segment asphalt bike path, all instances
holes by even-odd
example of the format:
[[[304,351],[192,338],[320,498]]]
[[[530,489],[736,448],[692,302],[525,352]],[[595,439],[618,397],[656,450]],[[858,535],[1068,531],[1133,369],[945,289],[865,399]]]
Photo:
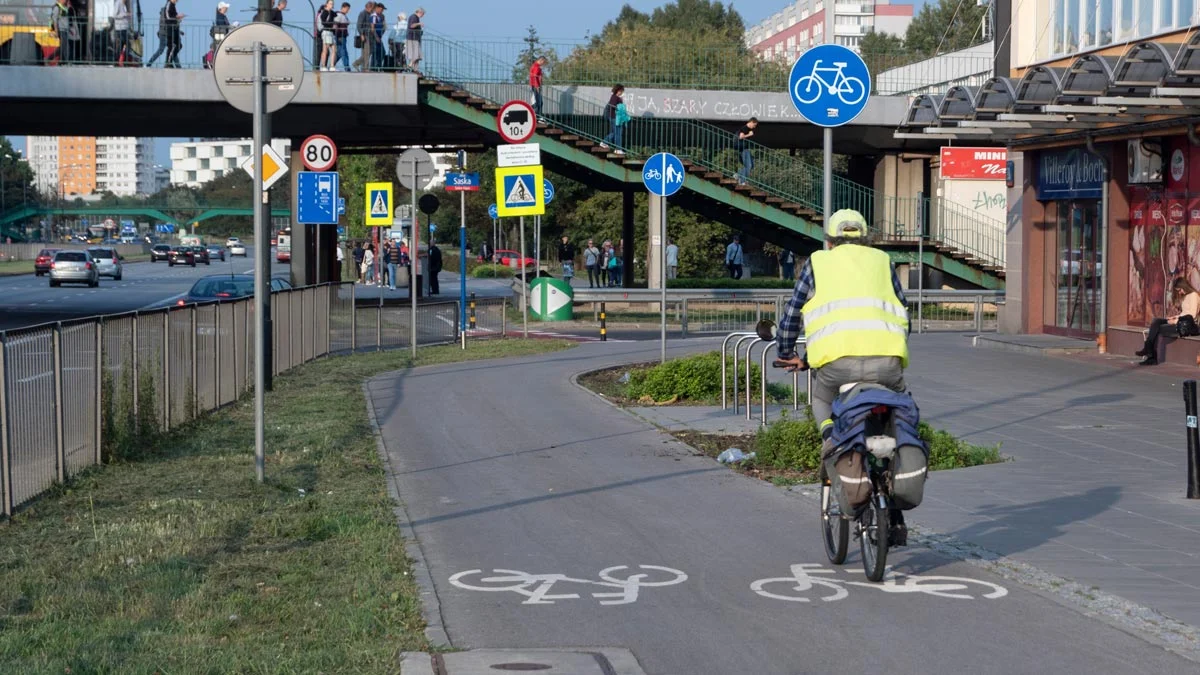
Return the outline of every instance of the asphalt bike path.
[[[570,382],[571,375],[608,365],[657,359],[657,343],[587,343],[565,352],[523,359],[430,367],[379,376],[367,384],[396,492],[405,500],[399,515],[432,585],[425,598],[432,631],[458,648],[624,647],[632,650],[648,674],[915,672],[1036,673],[1054,672],[1193,673],[1197,664],[1110,624],[1088,617],[1047,593],[1035,591],[924,547],[897,549],[889,558],[893,573],[886,584],[866,583],[854,541],[847,565],[836,570],[825,558],[812,499],[736,474]],[[673,343],[672,354],[715,348],[712,339]]]

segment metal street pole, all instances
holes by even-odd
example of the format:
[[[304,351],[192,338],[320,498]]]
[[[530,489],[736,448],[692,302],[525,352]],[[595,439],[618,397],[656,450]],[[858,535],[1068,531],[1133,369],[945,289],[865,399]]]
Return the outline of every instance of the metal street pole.
[[[823,130],[823,222],[827,225],[832,214],[832,185],[833,139],[832,128],[826,126]],[[823,23],[823,43],[828,44],[835,44],[835,4],[827,1],[824,6]],[[827,242],[823,247],[828,248]]]
[[[660,361],[665,364],[666,358],[666,257],[667,235],[667,185],[666,181],[667,171],[667,153],[662,153],[662,165],[663,186],[661,202],[659,262],[660,266],[659,272],[660,280]]]
[[[525,227],[525,217],[521,216],[519,220],[520,254],[520,260],[519,265],[523,282],[522,287],[522,306],[523,326],[522,333],[524,338],[528,338],[528,295],[529,281],[525,264],[526,256]]]
[[[465,191],[460,193],[460,318],[460,330],[463,337],[462,344],[465,351],[465,339],[467,328],[467,319],[466,296],[467,291],[466,276],[467,271],[466,248],[467,241],[465,205]]]
[[[417,179],[418,159],[415,155],[412,160],[412,171],[411,208],[409,253],[410,259],[410,297],[411,301],[410,320],[411,357],[415,360],[417,356],[417,296],[418,292],[417,269],[416,265],[419,254],[418,241],[418,233],[419,229],[417,203]]]
[[[253,76],[254,98],[253,131],[254,150],[257,156],[254,164],[253,193],[261,202],[254,210],[254,231],[259,247],[268,249],[267,255],[255,255],[255,287],[254,310],[264,326],[268,325],[266,299],[270,291],[268,266],[269,246],[263,247],[269,238],[263,204],[269,209],[269,198],[263,187],[263,170],[262,151],[264,140],[267,136],[266,125],[266,90],[264,79],[267,51],[262,42],[255,42],[253,56]],[[255,334],[255,456],[256,478],[260,484],[265,479],[265,394],[267,365],[265,344],[266,340],[265,331],[260,328]]]

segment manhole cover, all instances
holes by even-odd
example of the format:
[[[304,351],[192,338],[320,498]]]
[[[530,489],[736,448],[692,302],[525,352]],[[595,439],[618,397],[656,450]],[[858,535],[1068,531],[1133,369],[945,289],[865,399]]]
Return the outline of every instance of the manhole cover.
[[[506,671],[535,671],[548,670],[553,667],[547,664],[529,663],[505,663],[501,664],[490,665],[491,669]]]

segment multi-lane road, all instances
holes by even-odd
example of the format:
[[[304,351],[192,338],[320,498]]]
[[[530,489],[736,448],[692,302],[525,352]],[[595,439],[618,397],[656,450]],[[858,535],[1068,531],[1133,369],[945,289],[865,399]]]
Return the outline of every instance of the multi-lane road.
[[[254,266],[253,249],[248,257],[227,258],[225,262],[215,260],[209,265],[169,267],[165,262],[138,262],[125,265],[121,282],[102,277],[99,288],[90,288],[80,285],[66,285],[56,288],[49,287],[48,277],[38,277],[32,274],[0,277],[0,331],[79,317],[126,312],[163,305],[186,293],[197,279],[206,275],[222,273],[251,273]],[[288,265],[272,264],[272,275],[287,275]]]

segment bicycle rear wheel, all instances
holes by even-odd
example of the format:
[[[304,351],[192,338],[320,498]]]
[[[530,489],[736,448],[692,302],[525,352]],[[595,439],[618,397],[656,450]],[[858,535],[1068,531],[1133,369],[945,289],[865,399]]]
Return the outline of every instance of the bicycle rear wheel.
[[[820,493],[820,514],[823,538],[827,555],[832,564],[838,565],[843,564],[847,556],[849,536],[849,523],[841,516],[839,507],[832,491],[832,486],[822,463],[819,473]]]
[[[888,531],[889,525],[888,512],[886,504],[880,504],[881,499],[875,498],[869,506],[865,508],[859,518],[860,526],[860,548],[864,570],[868,579],[877,582],[882,580],[884,574],[889,545]]]

